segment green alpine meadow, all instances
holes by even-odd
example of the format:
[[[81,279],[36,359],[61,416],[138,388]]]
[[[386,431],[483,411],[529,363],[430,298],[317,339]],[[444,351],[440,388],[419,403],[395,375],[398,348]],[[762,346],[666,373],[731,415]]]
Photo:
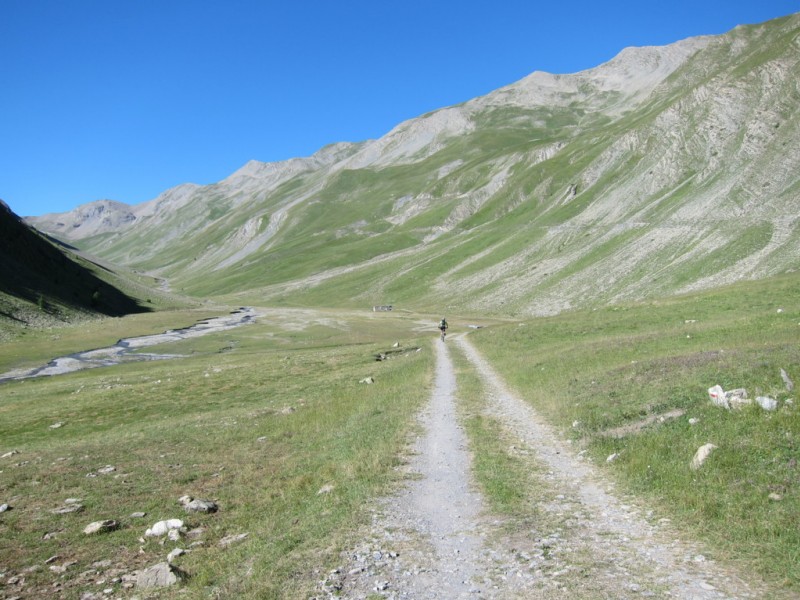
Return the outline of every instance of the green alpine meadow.
[[[570,518],[546,510],[560,495],[545,466],[491,410],[492,396],[456,342],[465,335],[512,390],[580,457],[655,522],[698,544],[693,562],[716,561],[778,598],[798,597],[800,584],[800,304],[800,14],[657,47],[627,48],[605,64],[574,74],[536,73],[489,94],[400,123],[381,139],[330,144],[311,156],[275,163],[250,162],[217,184],[182,184],[139,206],[103,200],[60,214],[21,218],[0,203],[0,598],[323,598],[347,595],[324,586],[375,518],[375,504],[416,478],[408,469],[437,377],[437,344],[446,344],[454,363],[457,419],[467,436],[475,486],[502,531],[560,530]],[[125,357],[98,368],[73,368],[87,350],[106,355],[117,348]],[[162,587],[146,587],[141,573],[160,562],[175,580]],[[214,330],[216,321],[244,308],[256,315],[239,326]],[[182,521],[169,536],[151,535],[157,522]],[[214,502],[209,511],[188,511],[186,497]],[[435,328],[443,316],[451,325],[444,343]],[[140,336],[162,336],[158,345],[144,347]],[[397,597],[378,585],[370,598]],[[58,374],[31,377],[38,368]]]

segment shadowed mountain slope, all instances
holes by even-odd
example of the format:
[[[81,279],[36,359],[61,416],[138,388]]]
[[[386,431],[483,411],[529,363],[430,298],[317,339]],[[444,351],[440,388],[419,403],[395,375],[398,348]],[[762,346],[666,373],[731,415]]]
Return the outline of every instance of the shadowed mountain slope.
[[[334,144],[310,157],[269,164],[251,162],[222,182],[208,186],[182,185],[136,207],[87,205],[69,213],[30,219],[38,227],[117,263],[158,272],[188,293],[205,296],[228,295],[244,301],[330,305],[394,304],[502,314],[541,315],[576,307],[656,297],[774,275],[795,269],[800,261],[800,14],[757,25],[738,27],[725,35],[690,38],[665,47],[627,48],[606,64],[577,74],[555,75],[538,72],[488,95],[404,122],[380,139],[356,144]]]
[[[148,311],[135,301],[94,272],[104,268],[76,256],[66,248],[59,247],[21,221],[4,203],[0,201],[0,317],[20,323],[64,319],[79,313],[117,316],[130,313]],[[109,271],[107,279],[113,275]]]

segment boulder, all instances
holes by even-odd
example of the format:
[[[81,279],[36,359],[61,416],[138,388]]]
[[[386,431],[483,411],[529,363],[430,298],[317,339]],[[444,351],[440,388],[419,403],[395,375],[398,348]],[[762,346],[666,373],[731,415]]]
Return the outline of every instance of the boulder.
[[[84,510],[84,506],[80,504],[68,504],[59,508],[51,510],[51,514],[72,514],[81,512]]]
[[[98,521],[91,523],[84,528],[83,533],[87,535],[91,535],[101,533],[105,533],[116,530],[120,527],[120,523],[115,520],[104,520],[102,521]]]
[[[182,572],[168,563],[164,562],[147,568],[141,571],[138,575],[136,581],[136,587],[146,589],[164,587],[168,587],[176,584],[185,576]]]
[[[150,528],[145,531],[145,537],[160,537],[168,534],[169,530],[180,530],[184,525],[183,521],[179,519],[167,519],[169,520],[160,521],[156,523]]]
[[[698,470],[707,459],[710,455],[713,450],[717,448],[714,444],[708,443],[699,448],[696,452],[691,462],[690,468],[693,470]]]
[[[218,506],[215,502],[203,499],[196,499],[189,496],[184,496],[179,499],[179,501],[183,506],[185,511],[188,512],[212,513],[217,512]]]

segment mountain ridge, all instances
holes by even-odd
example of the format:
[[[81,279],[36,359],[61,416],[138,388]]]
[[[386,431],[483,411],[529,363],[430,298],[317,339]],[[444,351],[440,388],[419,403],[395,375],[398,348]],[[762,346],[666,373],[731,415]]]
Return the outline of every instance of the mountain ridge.
[[[333,144],[308,157],[272,163],[252,161],[218,184],[171,190],[131,211],[148,215],[105,228],[71,227],[69,241],[108,259],[170,277],[190,293],[201,295],[235,294],[270,301],[295,302],[382,303],[389,300],[478,311],[547,314],[574,307],[678,293],[748,278],[769,276],[794,268],[800,253],[797,213],[800,155],[798,144],[800,14],[758,25],[741,26],[724,35],[691,38],[660,47],[627,48],[605,64],[569,76],[535,73],[489,94],[400,123],[379,140]],[[28,220],[53,236],[52,216]]]

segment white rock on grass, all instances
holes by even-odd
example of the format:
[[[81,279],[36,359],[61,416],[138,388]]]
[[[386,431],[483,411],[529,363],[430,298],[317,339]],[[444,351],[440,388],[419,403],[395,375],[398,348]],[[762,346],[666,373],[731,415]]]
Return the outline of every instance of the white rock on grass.
[[[691,462],[690,467],[693,470],[698,470],[702,465],[708,458],[713,450],[717,448],[717,446],[711,443],[707,443],[699,448],[695,454]]]
[[[770,397],[764,396],[760,396],[756,398],[756,403],[763,409],[768,411],[772,411],[777,410],[778,404],[777,400]]]
[[[619,457],[619,453],[614,453],[610,455],[609,455],[606,460],[607,463],[612,463],[616,461]]]
[[[155,523],[152,527],[147,529],[145,533],[145,537],[160,537],[168,534],[172,530],[178,530],[178,531],[184,527],[184,522],[179,519],[169,519]]]

